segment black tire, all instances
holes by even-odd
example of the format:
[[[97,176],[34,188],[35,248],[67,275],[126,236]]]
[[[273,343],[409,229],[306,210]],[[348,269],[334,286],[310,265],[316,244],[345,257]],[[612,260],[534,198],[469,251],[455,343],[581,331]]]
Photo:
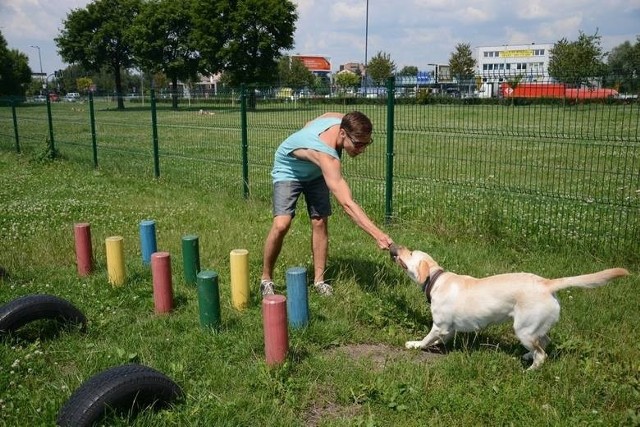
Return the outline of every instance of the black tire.
[[[132,414],[142,409],[151,407],[155,409],[162,408],[183,397],[182,389],[169,378],[160,372],[146,366],[135,364],[129,364],[111,368],[95,375],[81,385],[71,396],[58,413],[57,424],[64,427],[69,426],[77,427],[90,426],[112,410],[122,413]]]
[[[9,334],[13,333],[20,328],[30,322],[43,319],[51,319],[59,322],[63,324],[69,324],[78,325],[82,331],[86,331],[86,326],[87,320],[83,313],[67,300],[52,295],[42,294],[34,294],[21,297],[11,301],[0,307],[0,335]]]

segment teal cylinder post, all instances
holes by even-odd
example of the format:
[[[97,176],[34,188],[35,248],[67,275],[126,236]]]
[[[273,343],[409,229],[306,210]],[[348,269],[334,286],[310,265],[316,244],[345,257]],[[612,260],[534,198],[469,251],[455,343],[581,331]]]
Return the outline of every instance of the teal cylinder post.
[[[140,222],[139,228],[141,247],[142,258],[143,264],[149,265],[151,260],[151,255],[157,251],[156,231],[155,220],[144,220]]]
[[[21,152],[19,142],[18,124],[17,119],[17,114],[15,104],[15,103],[12,99],[11,103],[13,122],[15,141],[15,145],[16,151],[18,154]]]
[[[182,252],[183,256],[184,278],[186,283],[189,284],[196,285],[197,279],[197,275],[200,270],[199,241],[198,236],[192,235],[187,235],[182,237]]]
[[[289,324],[292,328],[300,328],[308,325],[309,320],[308,299],[307,282],[306,269],[302,267],[292,267],[287,270],[286,275],[287,301],[287,309]]]
[[[93,92],[89,90],[89,110],[90,116],[91,134],[92,142],[93,156],[94,168],[98,167],[97,143],[97,136],[95,122],[94,103],[93,96]]]
[[[197,276],[198,299],[199,305],[199,314],[200,324],[202,328],[210,328],[218,330],[221,323],[219,293],[218,274],[213,271],[201,271]]]

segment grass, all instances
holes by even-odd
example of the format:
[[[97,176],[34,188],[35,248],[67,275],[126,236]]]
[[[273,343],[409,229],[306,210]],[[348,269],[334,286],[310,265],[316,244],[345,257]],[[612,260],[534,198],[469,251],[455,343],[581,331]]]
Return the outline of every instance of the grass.
[[[325,299],[309,290],[311,322],[307,328],[289,331],[290,349],[286,364],[275,368],[265,366],[261,312],[257,289],[263,240],[271,222],[269,201],[231,196],[217,188],[205,189],[161,178],[154,180],[102,168],[92,171],[84,164],[65,160],[41,161],[35,155],[0,152],[0,233],[0,264],[6,272],[0,280],[0,303],[30,293],[50,293],[70,300],[89,318],[88,333],[41,334],[36,326],[0,342],[0,425],[53,425],[58,409],[87,378],[109,367],[135,361],[165,372],[185,390],[186,398],[169,410],[143,413],[136,417],[110,418],[102,424],[120,426],[193,425],[362,426],[485,425],[637,425],[640,420],[640,382],[637,274],[596,290],[570,290],[559,293],[563,309],[561,320],[551,332],[550,358],[539,371],[523,373],[523,351],[509,325],[494,326],[477,334],[459,334],[443,356],[427,358],[403,348],[404,341],[422,337],[429,328],[431,315],[422,295],[361,230],[340,213],[334,215],[328,276],[334,282],[335,295]],[[450,236],[411,222],[385,227],[396,242],[427,251],[448,270],[478,276],[511,271],[529,271],[550,277],[579,274],[613,266],[604,260],[578,251],[547,249],[493,242],[471,234]],[[198,234],[202,268],[219,272],[223,324],[218,334],[199,328],[197,290],[184,282],[180,255],[181,235]],[[158,248],[171,253],[175,310],[167,316],[154,315],[150,270],[141,263],[138,223],[149,218],[156,220]],[[229,252],[237,247],[249,250],[252,293],[250,306],[241,313],[232,308],[229,284]],[[288,237],[275,274],[281,286],[288,266],[311,266],[307,218],[300,214]],[[89,277],[77,277],[72,229],[75,222],[91,222],[96,271]],[[116,289],[107,284],[104,238],[114,235],[124,236],[127,283]],[[376,359],[356,351],[366,344],[379,350]],[[621,265],[636,273],[640,265],[631,262]]]

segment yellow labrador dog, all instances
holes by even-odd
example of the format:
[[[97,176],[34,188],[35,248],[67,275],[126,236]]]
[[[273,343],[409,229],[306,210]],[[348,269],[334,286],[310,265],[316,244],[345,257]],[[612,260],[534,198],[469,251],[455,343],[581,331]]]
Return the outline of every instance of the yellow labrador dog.
[[[559,319],[560,305],[554,294],[560,290],[571,287],[593,288],[604,285],[610,280],[629,275],[628,271],[622,268],[613,268],[590,274],[554,279],[548,279],[529,273],[512,273],[496,275],[480,279],[444,271],[428,254],[416,250],[412,251],[404,247],[393,245],[390,248],[391,257],[408,275],[412,280],[420,284],[430,304],[433,322],[432,328],[426,337],[420,341],[407,341],[405,347],[424,349],[448,341],[456,331],[463,332],[476,331],[492,323],[500,323],[512,318],[515,332],[520,341],[530,351],[522,357],[533,362],[529,369],[535,369],[541,366],[547,357],[545,349],[550,341],[547,334],[550,329]]]

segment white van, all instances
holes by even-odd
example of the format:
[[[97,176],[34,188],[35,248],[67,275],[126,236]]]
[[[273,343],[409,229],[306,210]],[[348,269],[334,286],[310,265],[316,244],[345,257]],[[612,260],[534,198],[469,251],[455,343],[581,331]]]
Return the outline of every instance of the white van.
[[[80,98],[80,94],[75,92],[70,92],[65,95],[64,100],[68,102],[75,102],[79,100]]]

